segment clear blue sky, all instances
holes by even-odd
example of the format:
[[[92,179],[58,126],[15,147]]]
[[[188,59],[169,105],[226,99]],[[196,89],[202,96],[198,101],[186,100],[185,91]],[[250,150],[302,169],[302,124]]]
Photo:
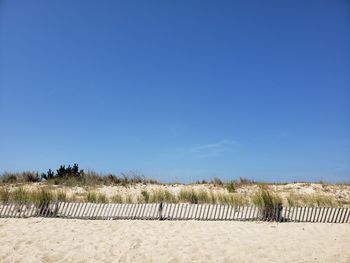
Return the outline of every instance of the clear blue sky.
[[[219,176],[224,179],[243,177],[275,181],[307,180],[350,181],[350,1],[90,1],[17,1],[1,0],[0,6],[0,171],[43,170],[57,168],[60,164],[79,163],[82,168],[115,173],[131,170],[141,171],[147,176],[167,181],[191,181]]]

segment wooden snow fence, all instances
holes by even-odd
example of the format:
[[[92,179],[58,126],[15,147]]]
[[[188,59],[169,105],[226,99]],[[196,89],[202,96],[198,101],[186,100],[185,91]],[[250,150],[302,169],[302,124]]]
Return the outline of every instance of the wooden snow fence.
[[[182,203],[178,204],[165,203],[137,204],[88,203],[66,202],[46,202],[42,203],[0,203],[0,218],[21,218],[36,217],[59,218],[85,219],[94,220],[120,220],[124,219],[131,220],[183,220],[218,221],[266,221],[289,222],[307,222],[330,223],[350,223],[350,208],[326,207],[276,207],[271,213],[271,209],[267,212],[255,206],[237,206],[214,204],[186,204]]]

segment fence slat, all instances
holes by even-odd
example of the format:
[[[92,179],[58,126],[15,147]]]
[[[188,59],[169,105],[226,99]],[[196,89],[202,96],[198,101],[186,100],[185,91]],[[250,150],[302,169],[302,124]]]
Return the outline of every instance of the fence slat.
[[[221,205],[217,204],[216,203],[215,208],[213,220],[216,220],[214,221],[218,220],[219,215],[217,213],[219,212],[218,208],[219,210],[220,206]]]
[[[108,220],[112,220],[113,219],[113,215],[115,208],[116,210],[116,205],[115,203],[111,203],[110,206],[107,216],[108,216]]]
[[[81,218],[82,213],[85,206],[85,203],[80,203],[78,207],[77,212],[75,217],[77,218]]]
[[[11,218],[15,209],[16,204],[10,204],[9,209],[7,213],[8,213],[7,217],[10,218]]]
[[[82,212],[79,218],[85,218],[86,217],[85,213],[87,206],[88,208],[88,203],[85,203],[82,209]]]
[[[124,219],[125,210],[127,209],[127,204],[122,204],[119,214],[119,219]]]
[[[133,218],[132,217],[132,213],[134,209],[134,204],[128,204],[128,210],[126,214],[126,218],[129,219]]]
[[[348,213],[347,218],[346,217],[345,223],[350,223],[349,221],[350,215],[350,210],[348,207],[347,209]]]
[[[138,204],[137,208],[135,212],[134,219],[140,219],[140,213],[143,206],[143,204]]]
[[[340,215],[338,223],[341,223],[343,217],[344,211],[346,212],[344,207],[343,209],[342,207],[341,215]]]
[[[182,219],[185,220],[186,220],[188,216],[188,212],[190,211],[191,207],[191,205],[189,204],[185,204],[185,208],[184,215]]]
[[[107,203],[103,211],[102,215],[102,219],[104,220],[108,220],[108,214],[110,209],[110,205],[112,204]]]
[[[0,203],[0,218],[13,218],[44,217],[51,218],[55,217],[66,218],[109,220],[121,219],[130,220],[156,220],[161,218],[167,220],[198,220],[221,221],[225,220],[242,221],[263,220],[281,222],[307,222],[330,223],[349,223],[350,215],[350,209],[342,207],[274,207],[273,210],[263,209],[256,206],[236,206],[228,204],[202,204],[182,203],[178,204],[170,203],[163,203],[161,212],[159,203],[130,203],[130,204],[106,203],[58,202],[60,201],[53,202],[48,201],[44,202],[6,202]]]
[[[145,218],[144,214],[145,216],[145,210],[147,206],[146,202],[145,204],[143,204],[140,210],[140,214],[139,219],[144,219]]]
[[[121,211],[122,205],[123,204],[115,204],[115,207],[113,211],[112,212],[112,219],[114,220],[119,219],[120,209]]]
[[[27,210],[27,206],[28,202],[23,202],[22,204],[22,208],[21,206],[20,211],[18,215],[19,218],[24,218],[25,216],[25,214]]]
[[[149,207],[147,208],[147,212],[146,215],[147,213],[146,219],[149,220],[151,219],[153,207],[153,204],[149,204]]]
[[[128,204],[123,204],[120,215],[120,219],[124,219],[122,220],[126,219],[126,215],[125,217],[128,208]]]
[[[11,203],[9,204],[6,214],[8,215],[5,217],[9,218],[13,217],[12,216],[13,209],[15,205],[16,204]]]
[[[75,202],[70,211],[69,218],[74,218],[75,213],[77,208],[79,204],[78,202]]]
[[[119,214],[122,204],[116,203],[115,205],[114,203],[114,207],[111,214],[111,219],[114,220],[119,219]]]
[[[291,210],[289,217],[290,217],[290,221],[293,222],[294,222],[294,217],[293,219],[295,208],[296,207],[291,207],[290,211]]]
[[[173,220],[176,220],[177,218],[177,213],[179,209],[180,204],[179,206],[179,204],[175,204],[174,207],[173,212],[171,216],[172,221]]]
[[[26,206],[26,202],[22,202],[20,205],[18,214],[17,215],[18,218],[21,218],[22,215],[25,211]]]
[[[125,210],[123,212],[123,219],[126,219],[124,220],[128,219],[129,212],[131,207],[130,208],[130,204],[125,204]]]
[[[5,207],[5,202],[3,203],[1,203],[0,216],[0,218],[3,217],[3,211]]]
[[[310,214],[310,222],[313,222],[314,208],[315,207],[311,207],[310,211],[311,209]]]
[[[134,219],[137,207],[138,207],[138,204],[134,203],[136,204],[132,204],[131,207],[129,215],[129,219]]]
[[[105,216],[106,210],[108,207],[108,203],[104,203],[102,206],[101,210],[99,214],[99,219],[104,220],[105,220]]]
[[[193,217],[193,213],[196,207],[196,204],[190,204],[188,215],[186,219],[189,220],[191,220]]]
[[[184,219],[186,220],[190,219],[191,210],[193,209],[193,204],[188,204],[187,207],[187,214],[185,214]]]
[[[71,203],[67,203],[66,213],[66,217],[68,218],[72,218],[70,216],[70,213],[72,209],[75,204],[75,202]]]
[[[204,210],[203,213],[203,220],[208,220],[210,205],[209,204],[205,204]]]
[[[342,211],[342,208],[339,208],[337,214],[335,221],[335,223],[338,223],[338,221]]]
[[[136,208],[136,204],[131,204],[130,211],[129,212],[128,219],[133,219],[134,212]]]
[[[7,211],[9,207],[10,204],[8,202],[5,206],[4,211],[4,218],[7,218]]]
[[[329,207],[327,207],[326,210],[325,215],[322,222],[325,223],[328,217]]]
[[[181,215],[182,218],[181,219],[185,220],[186,219],[186,215],[188,211],[189,207],[189,204],[184,204],[184,209],[182,217]]]
[[[225,205],[220,205],[219,208],[218,216],[218,220],[221,220],[219,221],[223,220],[223,214],[225,210]]]
[[[139,203],[137,203],[135,209],[133,213],[133,218],[134,220],[137,219],[137,216],[140,209],[140,205],[143,205]]]
[[[87,212],[87,217],[85,218],[89,219],[92,219],[93,217],[94,211],[96,208],[95,203],[88,203],[88,208],[86,214]]]
[[[318,212],[316,222],[318,222],[316,223],[321,222],[322,216],[322,207],[318,207]]]

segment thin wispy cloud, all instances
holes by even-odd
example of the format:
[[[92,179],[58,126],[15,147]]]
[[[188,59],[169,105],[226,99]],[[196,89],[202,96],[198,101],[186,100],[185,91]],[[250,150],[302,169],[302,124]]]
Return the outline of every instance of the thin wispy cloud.
[[[220,141],[215,143],[205,144],[194,147],[190,149],[190,153],[197,156],[201,158],[212,157],[220,155],[222,153],[231,151],[237,143],[236,141],[232,140],[222,140]]]

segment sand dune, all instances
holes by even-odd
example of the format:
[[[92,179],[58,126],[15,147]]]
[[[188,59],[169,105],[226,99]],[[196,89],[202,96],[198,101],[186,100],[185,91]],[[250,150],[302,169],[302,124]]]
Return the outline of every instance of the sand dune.
[[[56,193],[59,192],[64,192],[69,200],[78,201],[86,201],[86,196],[90,191],[104,195],[106,199],[112,201],[117,194],[124,202],[130,202],[139,203],[138,197],[142,197],[142,192],[145,191],[149,194],[156,193],[160,191],[166,191],[178,197],[179,193],[183,190],[203,192],[216,196],[224,194],[230,194],[245,203],[251,203],[251,198],[257,191],[261,189],[261,185],[257,184],[247,184],[237,185],[235,189],[231,194],[224,185],[202,184],[192,184],[188,185],[180,184],[144,184],[116,185],[110,186],[100,185],[80,187],[72,187],[60,185],[48,185],[44,183],[24,183],[26,184],[5,185],[0,185],[0,189],[8,189],[12,191],[16,189],[22,188],[28,191],[34,192],[44,188]],[[306,206],[312,206],[317,205],[317,200],[311,200],[313,196],[330,198],[329,202],[337,203],[342,206],[350,207],[350,184],[339,185],[333,184],[307,183],[291,183],[289,184],[267,184],[263,186],[279,195],[282,199],[284,204],[288,204],[287,198],[290,197],[295,200],[299,200],[299,205]],[[321,204],[321,206],[329,206],[328,202],[327,204]],[[312,204],[307,203],[312,201]]]
[[[273,223],[233,222],[163,221],[94,221],[76,220],[32,218],[28,219],[0,219],[0,262],[350,262],[350,228],[349,224]]]

